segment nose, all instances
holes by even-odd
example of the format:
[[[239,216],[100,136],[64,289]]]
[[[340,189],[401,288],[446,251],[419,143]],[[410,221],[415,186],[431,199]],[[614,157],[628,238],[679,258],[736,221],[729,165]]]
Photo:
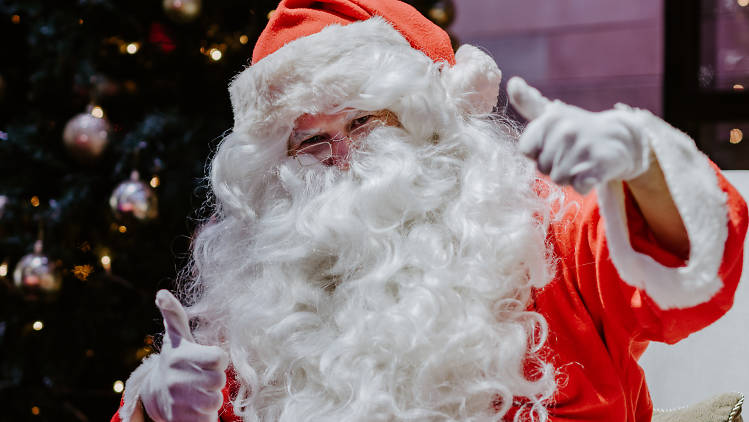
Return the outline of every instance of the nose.
[[[349,163],[348,161],[349,157],[350,145],[351,141],[348,137],[344,137],[344,138],[337,142],[331,143],[332,152],[332,156],[333,162],[339,169],[343,170],[347,170],[349,167]]]

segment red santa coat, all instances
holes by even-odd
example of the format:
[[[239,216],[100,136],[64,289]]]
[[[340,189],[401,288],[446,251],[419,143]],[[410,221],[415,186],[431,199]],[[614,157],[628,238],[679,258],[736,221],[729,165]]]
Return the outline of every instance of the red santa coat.
[[[717,183],[727,195],[728,233],[718,275],[724,284],[709,301],[688,308],[663,310],[643,289],[634,287],[622,281],[609,255],[603,221],[595,197],[580,198],[570,189],[567,194],[582,207],[568,207],[563,219],[553,226],[549,238],[558,261],[556,277],[544,288],[534,292],[532,308],[544,316],[549,326],[549,335],[543,353],[557,370],[558,389],[549,407],[550,420],[557,422],[589,420],[594,421],[651,421],[653,407],[642,368],[636,363],[651,340],[672,344],[709,325],[729,310],[741,275],[744,239],[747,228],[747,209],[744,200],[720,174]],[[625,202],[630,244],[635,251],[648,255],[664,266],[676,268],[685,264],[685,258],[673,254],[660,246],[628,193]],[[505,420],[512,420],[513,410]]]
[[[741,274],[744,238],[747,230],[747,207],[741,196],[716,169],[719,187],[727,196],[727,236],[718,274],[723,286],[708,301],[687,308],[663,309],[641,288],[634,287],[622,280],[611,259],[604,224],[595,193],[582,198],[571,189],[566,190],[567,197],[562,216],[551,227],[549,238],[557,264],[555,278],[544,288],[534,291],[530,308],[542,314],[548,322],[549,337],[541,353],[557,370],[558,389],[548,407],[551,420],[556,422],[588,420],[593,421],[650,421],[653,408],[642,368],[636,363],[650,341],[674,343],[712,323],[730,309]],[[675,269],[685,264],[685,257],[676,256],[659,245],[630,195],[625,190],[626,225],[632,250],[651,257],[661,265]],[[219,422],[241,421],[234,413],[229,399],[235,389],[230,371],[229,382],[223,390],[225,401],[219,416]],[[523,400],[517,400],[514,407],[504,420],[509,420],[523,405]],[[111,422],[121,422],[118,411]]]

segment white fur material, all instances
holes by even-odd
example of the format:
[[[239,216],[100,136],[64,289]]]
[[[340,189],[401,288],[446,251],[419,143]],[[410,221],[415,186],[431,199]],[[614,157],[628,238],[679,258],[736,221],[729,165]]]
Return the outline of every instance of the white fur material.
[[[126,382],[123,397],[123,405],[119,410],[119,416],[123,422],[138,422],[143,419],[140,414],[141,410],[138,408],[139,404],[140,391],[142,390],[144,382],[148,374],[155,366],[159,355],[151,355],[145,359],[141,364],[130,376]]]
[[[719,188],[716,174],[706,157],[696,147],[690,137],[645,110],[633,109],[619,103],[616,108],[630,112],[637,126],[646,134],[653,152],[662,169],[669,189],[686,228],[690,243],[690,253],[686,266],[675,268],[665,267],[646,255],[634,251],[629,242],[622,182],[614,181],[599,187],[599,203],[605,224],[610,255],[622,279],[633,286],[644,289],[662,309],[690,307],[707,301],[723,286],[718,274],[728,233],[727,228],[728,219],[725,193]]]
[[[531,286],[543,286],[551,277],[544,243],[550,205],[533,194],[534,171],[493,124],[472,118],[466,122],[457,114],[452,121],[437,123],[441,103],[427,100],[421,112],[402,128],[383,128],[371,133],[346,172],[320,166],[303,169],[290,157],[282,160],[267,178],[246,181],[261,184],[259,195],[244,206],[252,213],[218,212],[214,223],[206,225],[195,242],[194,265],[188,287],[194,292],[189,313],[200,320],[195,338],[203,344],[219,344],[229,353],[241,387],[233,407],[245,420],[282,421],[434,420],[496,420],[507,410],[514,397],[530,397],[528,410],[544,421],[547,412],[543,404],[555,390],[553,369],[533,354],[545,340],[545,323],[539,315],[525,310]],[[221,149],[240,151],[258,140],[232,133]],[[537,361],[541,370],[536,381],[526,379],[522,368],[526,358]],[[221,154],[214,161],[214,187],[226,184]],[[390,106],[397,111],[416,99],[410,96]],[[490,403],[501,396],[500,412],[495,414]],[[432,134],[436,128],[442,134],[436,144]],[[260,160],[244,151],[244,161]]]
[[[495,61],[479,48],[467,44],[461,46],[456,53],[456,64],[451,67],[442,68],[443,80],[450,98],[457,104],[459,109],[465,113],[474,114],[485,114],[491,112],[497,101],[502,74]]]
[[[215,200],[215,215],[195,239],[192,266],[184,277],[189,314],[200,321],[194,335],[199,343],[219,345],[227,351],[241,387],[233,407],[245,420],[282,421],[435,420],[497,420],[510,408],[514,397],[526,397],[528,405],[519,413],[546,420],[545,405],[556,388],[553,368],[536,355],[545,338],[546,326],[541,315],[525,310],[532,286],[544,286],[552,276],[545,241],[554,194],[542,200],[532,190],[536,178],[533,166],[517,153],[513,141],[517,133],[512,124],[487,115],[496,96],[501,73],[478,50],[469,48],[458,54],[459,64],[451,71],[413,48],[383,20],[375,18],[343,27],[334,26],[291,43],[242,72],[230,86],[236,127],[223,141],[211,164],[211,185]],[[287,141],[296,118],[304,114],[350,109],[391,110],[402,126],[375,129],[354,152],[348,172],[324,166],[302,167],[286,153]],[[523,365],[531,361],[540,368],[533,380],[526,379]]]
[[[395,101],[401,91],[390,85],[398,81],[402,83],[422,79],[425,73],[441,69],[447,96],[440,100],[453,102],[464,113],[484,114],[490,112],[497,101],[501,73],[494,60],[478,48],[467,45],[460,48],[456,54],[456,63],[452,68],[443,63],[435,63],[421,51],[412,48],[402,35],[381,17],[374,17],[366,21],[356,22],[345,26],[331,25],[319,32],[293,41],[249,67],[235,77],[229,88],[235,119],[235,129],[249,126],[265,135],[273,135],[281,120],[290,123],[302,113],[313,113],[334,108],[342,102],[365,103],[380,108]]]
[[[182,277],[189,315],[199,322],[193,335],[200,344],[219,345],[228,353],[240,387],[233,404],[236,413],[247,421],[499,420],[518,396],[528,399],[520,414],[547,420],[546,404],[556,389],[553,367],[537,355],[546,338],[546,323],[539,314],[525,310],[531,288],[545,285],[553,276],[545,242],[554,194],[538,199],[532,188],[536,178],[533,166],[518,154],[512,141],[517,135],[514,125],[487,115],[496,97],[501,73],[479,49],[462,48],[456,66],[450,69],[412,48],[385,20],[375,18],[343,27],[333,25],[318,33],[292,42],[240,73],[229,87],[235,114],[235,128],[222,142],[211,164],[211,186],[215,199],[214,214],[194,239],[193,260]],[[388,109],[397,115],[402,127],[377,128],[354,153],[348,172],[325,166],[300,167],[287,153],[287,140],[296,118],[305,113],[330,112],[348,108],[364,110]],[[125,397],[127,414],[137,397],[138,379],[130,379]],[[538,368],[531,381],[523,371],[526,363]]]

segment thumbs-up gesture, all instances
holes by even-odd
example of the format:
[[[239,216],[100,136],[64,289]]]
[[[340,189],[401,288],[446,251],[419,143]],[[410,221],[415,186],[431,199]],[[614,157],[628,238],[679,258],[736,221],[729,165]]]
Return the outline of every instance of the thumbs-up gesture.
[[[150,372],[141,392],[140,398],[149,416],[157,422],[177,421],[182,422],[217,421],[217,413],[223,402],[222,390],[226,381],[225,371],[228,361],[226,353],[220,347],[200,345],[196,343],[191,334],[186,313],[179,301],[169,291],[161,290],[156,294],[156,305],[160,310],[163,318],[165,329],[164,343],[155,369]]]
[[[529,122],[519,141],[518,147],[523,154],[536,161],[539,171],[550,176],[551,180],[558,184],[570,184],[577,191],[584,194],[597,185],[613,180],[631,180],[644,173],[650,166],[650,146],[645,136],[631,117],[631,110],[615,109],[602,112],[591,112],[557,101],[549,100],[519,77],[509,79],[507,89],[511,103]]]

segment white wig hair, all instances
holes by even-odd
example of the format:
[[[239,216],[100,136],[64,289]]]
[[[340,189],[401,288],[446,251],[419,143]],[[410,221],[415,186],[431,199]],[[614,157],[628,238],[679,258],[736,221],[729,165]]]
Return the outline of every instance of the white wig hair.
[[[556,389],[554,370],[538,353],[546,338],[546,323],[538,313],[527,311],[531,288],[546,285],[553,273],[546,239],[552,196],[540,198],[533,188],[539,183],[533,165],[518,154],[514,141],[518,130],[505,118],[492,114],[501,75],[494,61],[475,47],[464,46],[456,53],[456,66],[436,63],[415,49],[381,17],[344,26],[332,25],[318,33],[293,41],[237,75],[230,88],[235,115],[234,130],[223,140],[211,164],[210,179],[215,213],[194,238],[192,263],[183,273],[181,293],[195,324],[196,340],[225,348],[240,388],[233,400],[235,412],[247,421],[500,420],[518,397],[527,403],[523,413],[537,420],[547,420],[546,404]],[[297,118],[303,114],[344,110],[389,110],[399,117],[400,125],[376,128],[351,158],[348,171],[326,166],[301,167],[287,153],[287,140]],[[527,367],[538,368],[529,377]]]

